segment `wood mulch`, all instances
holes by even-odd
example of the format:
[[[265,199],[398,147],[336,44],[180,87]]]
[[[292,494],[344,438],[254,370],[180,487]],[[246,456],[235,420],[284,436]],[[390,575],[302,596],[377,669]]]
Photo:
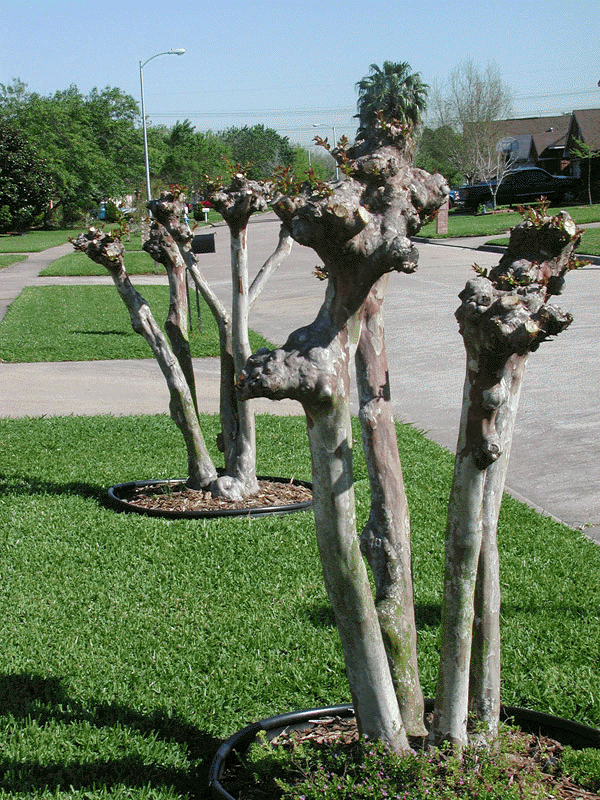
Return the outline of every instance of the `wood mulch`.
[[[310,489],[299,483],[292,481],[275,481],[259,479],[259,492],[238,502],[219,497],[215,497],[209,492],[201,490],[190,490],[180,480],[157,485],[133,487],[119,487],[118,498],[142,509],[179,513],[198,512],[213,512],[263,508],[293,505],[308,502],[312,499],[312,493]]]
[[[546,798],[556,800],[600,800],[600,794],[580,788],[567,777],[552,773],[553,767],[560,762],[563,746],[560,742],[545,736],[534,735],[511,727],[508,745],[515,744],[508,756],[509,765],[507,778],[523,787],[525,776],[536,775],[536,785]],[[359,745],[359,737],[355,718],[330,717],[325,719],[308,730],[297,730],[285,731],[271,741],[273,745],[292,748],[296,742],[311,741],[319,748],[336,746],[354,753]],[[220,784],[235,797],[243,797],[249,800],[265,800],[265,787],[256,786],[252,788],[240,784],[241,768],[238,759],[230,759]],[[410,739],[411,746],[416,750],[424,748],[425,739]],[[429,725],[431,721],[431,715],[427,715]]]

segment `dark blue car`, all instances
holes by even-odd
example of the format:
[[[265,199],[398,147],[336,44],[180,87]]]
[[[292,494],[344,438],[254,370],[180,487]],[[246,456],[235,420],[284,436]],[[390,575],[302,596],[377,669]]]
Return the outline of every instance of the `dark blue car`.
[[[581,188],[581,183],[580,179],[569,176],[552,175],[542,168],[536,167],[524,167],[507,173],[501,180],[496,196],[496,204],[501,205],[522,205],[537,201],[543,196],[547,198],[551,203],[569,203],[575,200]],[[463,186],[458,189],[460,201],[468,208],[476,208],[480,205],[487,203],[493,199],[492,189],[497,185],[495,179],[491,179],[489,182]]]

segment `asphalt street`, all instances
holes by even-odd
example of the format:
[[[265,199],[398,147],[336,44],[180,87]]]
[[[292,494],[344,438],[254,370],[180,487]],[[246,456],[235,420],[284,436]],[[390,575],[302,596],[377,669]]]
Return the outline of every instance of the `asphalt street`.
[[[507,489],[519,499],[600,541],[600,467],[596,454],[600,437],[600,420],[595,403],[600,377],[600,322],[596,306],[600,266],[593,265],[569,274],[564,294],[555,302],[575,316],[572,325],[554,341],[545,343],[530,359],[524,381],[507,479]],[[465,369],[464,349],[453,314],[459,303],[457,296],[472,273],[473,264],[488,268],[498,263],[499,254],[477,250],[480,240],[456,241],[441,244],[419,243],[419,270],[412,275],[391,275],[386,301],[386,334],[393,408],[396,419],[413,424],[433,440],[453,451],[456,443]],[[160,370],[152,359],[135,361],[64,362],[39,364],[0,363],[0,417],[51,415],[167,413],[168,393]],[[290,258],[275,272],[252,311],[250,326],[278,345],[284,342],[291,331],[312,321],[321,303],[325,285],[313,276],[318,259],[313,251],[295,244]],[[110,283],[109,277],[64,279],[38,277],[41,266],[71,249],[67,244],[0,271],[0,319],[24,286],[58,283]],[[216,292],[228,303],[230,294],[229,237],[227,229],[219,226],[216,231],[216,253],[199,256],[201,267]],[[249,230],[250,271],[253,275],[276,246],[279,224],[272,213],[253,218]],[[218,408],[218,362],[210,358],[195,361],[201,410],[215,413]],[[302,413],[299,403],[260,401],[258,413]],[[135,285],[167,281],[160,276],[135,276]]]

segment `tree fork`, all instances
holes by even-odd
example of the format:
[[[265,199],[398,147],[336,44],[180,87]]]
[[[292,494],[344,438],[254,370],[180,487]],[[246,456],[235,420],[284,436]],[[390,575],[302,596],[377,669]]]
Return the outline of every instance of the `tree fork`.
[[[404,132],[388,126],[350,152],[353,168],[347,179],[327,186],[303,185],[295,196],[279,195],[272,206],[295,240],[314,249],[321,257],[328,280],[324,302],[313,324],[292,333],[283,347],[271,352],[259,352],[250,358],[241,375],[239,390],[243,397],[293,398],[300,401],[305,409],[313,466],[313,499],[319,547],[325,579],[343,646],[346,666],[360,730],[390,743],[396,750],[406,747],[406,737],[375,607],[366,579],[366,570],[357,539],[351,475],[351,441],[349,429],[349,331],[359,328],[361,311],[374,283],[390,271],[415,271],[418,253],[408,238],[418,230],[423,219],[440,206],[448,190],[443,179],[410,167],[404,147]]]

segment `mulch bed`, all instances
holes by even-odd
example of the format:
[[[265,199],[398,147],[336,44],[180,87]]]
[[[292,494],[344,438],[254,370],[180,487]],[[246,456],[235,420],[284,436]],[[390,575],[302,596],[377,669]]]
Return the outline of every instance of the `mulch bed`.
[[[221,497],[214,497],[208,491],[188,489],[180,480],[157,485],[131,487],[127,489],[120,488],[118,494],[119,498],[141,509],[149,509],[176,513],[229,511],[284,506],[309,502],[312,498],[312,491],[303,485],[293,481],[276,481],[259,479],[259,492],[239,502],[231,501]]]

